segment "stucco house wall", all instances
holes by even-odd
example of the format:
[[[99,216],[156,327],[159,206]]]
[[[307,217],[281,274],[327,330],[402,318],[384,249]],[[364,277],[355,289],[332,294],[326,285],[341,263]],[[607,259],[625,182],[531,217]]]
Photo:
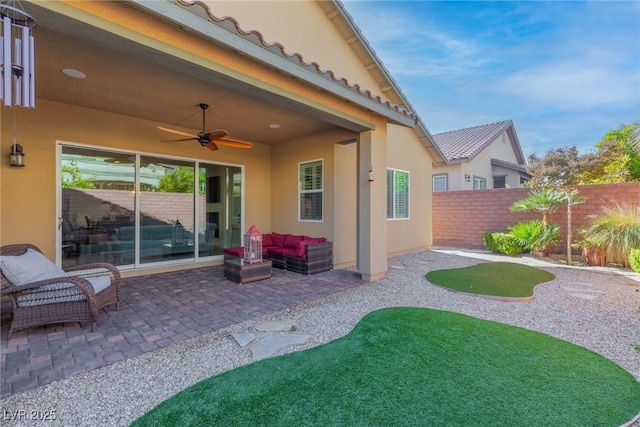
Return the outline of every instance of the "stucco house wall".
[[[460,189],[473,189],[473,178],[477,177],[486,179],[487,189],[494,188],[493,183],[493,176],[499,175],[495,168],[491,163],[492,158],[503,160],[512,163],[517,163],[517,159],[513,151],[507,132],[504,132],[499,136],[475,157],[468,163],[463,166],[463,174],[467,174],[471,175],[472,179],[470,183],[464,182]],[[512,170],[510,172],[501,167],[501,172],[505,172],[512,187],[519,187],[519,175]]]
[[[164,106],[181,97],[181,89],[187,84],[206,86],[206,82],[192,79],[188,73],[205,71],[238,84],[229,90],[254,94],[248,88],[269,99],[330,124],[331,130],[311,131],[304,136],[272,144],[262,143],[257,137],[251,150],[223,149],[213,154],[196,143],[160,143],[166,136],[156,129],[158,122],[134,117],[139,111],[122,114],[111,112],[110,102],[129,95],[118,90],[119,81],[109,74],[102,86],[115,88],[104,96],[83,96],[95,101],[92,107],[73,105],[75,100],[55,101],[37,97],[37,109],[2,108],[0,119],[9,124],[15,112],[20,143],[26,148],[26,168],[9,167],[6,155],[1,164],[0,244],[28,242],[38,245],[51,260],[60,256],[57,206],[60,188],[58,148],[61,143],[181,159],[206,161],[242,167],[244,178],[243,225],[254,225],[263,232],[274,231],[326,237],[334,241],[334,263],[336,267],[356,265],[372,280],[385,274],[387,256],[428,247],[431,243],[430,206],[430,166],[435,160],[423,129],[412,112],[377,99],[372,94],[387,94],[398,99],[399,95],[381,83],[385,73],[376,68],[360,42],[344,36],[354,30],[340,13],[326,12],[335,2],[208,2],[218,16],[232,15],[244,30],[259,29],[255,36],[284,45],[287,53],[300,53],[305,60],[319,63],[318,69],[301,67],[317,76],[327,69],[370,93],[359,92],[356,102],[299,78],[293,78],[270,64],[261,63],[165,20],[165,15],[145,12],[156,7],[176,8],[175,4],[160,2],[133,6],[124,2],[49,2],[40,4],[44,11],[100,28],[101,33],[126,38],[134,52],[159,55],[180,63],[179,71],[162,69],[163,64],[141,60],[130,53],[116,52],[112,55],[129,59],[136,72],[131,77],[162,71],[172,95],[161,97],[152,90],[138,93],[150,118],[161,114]],[[319,159],[323,161],[323,221],[306,222],[298,221],[298,163]],[[410,171],[410,219],[386,221],[386,167]],[[0,127],[2,153],[8,153],[12,140],[10,126]],[[366,182],[370,164],[376,173],[375,183]],[[194,129],[173,125],[174,129],[193,134]],[[178,13],[199,5],[181,5]],[[89,53],[93,45],[87,41],[82,50]],[[344,89],[343,80],[329,83]],[[41,28],[42,34],[51,34],[49,28]],[[220,263],[221,259],[199,264]],[[61,41],[70,35],[59,34]],[[172,268],[186,268],[176,263]]]
[[[0,238],[3,244],[14,242],[32,242],[52,258],[55,253],[55,236],[58,219],[56,213],[56,196],[60,190],[56,175],[56,150],[58,142],[88,145],[95,147],[135,150],[142,153],[152,153],[185,158],[199,159],[205,154],[199,144],[181,144],[159,143],[158,133],[148,131],[156,125],[143,120],[38,99],[38,107],[31,110],[17,110],[16,114],[39,125],[20,128],[21,141],[25,141],[26,164],[25,168],[11,168],[3,162],[1,176],[2,197]],[[252,150],[227,150],[216,155],[216,161],[245,166],[246,187],[246,213],[247,221],[255,222],[256,226],[269,230],[271,222],[271,209],[261,209],[271,204],[271,146],[257,143]],[[2,127],[3,152],[8,152],[10,139],[8,127]],[[2,122],[8,123],[9,109],[3,108]]]
[[[431,214],[432,194],[430,190],[431,174],[431,163],[425,164],[424,160],[427,155],[425,148],[415,137],[411,129],[390,125],[388,129],[388,167],[403,170],[410,171],[409,219],[387,219],[387,232],[390,237],[388,241],[388,251],[390,255],[394,255],[427,248],[431,246]],[[376,185],[384,185],[386,180],[383,170],[376,174]]]
[[[377,84],[371,76],[370,71],[364,68],[361,61],[354,53],[350,45],[346,43],[335,24],[338,18],[334,16],[328,17],[323,5],[331,2],[301,1],[251,1],[249,8],[246,1],[206,1],[219,16],[232,16],[247,30],[256,30],[269,42],[282,44],[289,53],[299,53],[308,61],[316,62],[324,69],[330,69],[339,78],[344,78],[376,93],[381,93]]]

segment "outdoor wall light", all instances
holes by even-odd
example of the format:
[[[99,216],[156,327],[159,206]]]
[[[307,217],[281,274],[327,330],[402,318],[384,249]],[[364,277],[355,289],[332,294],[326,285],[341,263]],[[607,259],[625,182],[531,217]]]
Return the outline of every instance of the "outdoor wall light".
[[[9,155],[10,161],[10,165],[13,166],[24,167],[25,165],[24,160],[24,156],[23,147],[19,144],[13,144]]]
[[[465,174],[465,181],[467,182],[471,182],[471,175],[469,174]]]

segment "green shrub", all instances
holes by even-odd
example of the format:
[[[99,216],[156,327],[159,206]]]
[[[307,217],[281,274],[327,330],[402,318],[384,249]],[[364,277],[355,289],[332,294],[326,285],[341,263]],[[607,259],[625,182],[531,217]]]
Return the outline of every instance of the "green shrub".
[[[523,253],[523,248],[518,239],[509,233],[497,233],[494,238],[498,252],[509,255],[514,255]]]
[[[498,252],[497,249],[493,236],[496,232],[488,232],[483,234],[483,243],[487,250],[494,252]]]
[[[631,249],[629,255],[629,263],[632,269],[637,272],[640,273],[640,249]]]
[[[521,222],[509,228],[511,234],[525,250],[531,250],[539,252],[548,253],[553,245],[560,241],[560,230],[558,225],[554,224],[549,224],[545,227],[544,222],[540,220],[533,220]]]
[[[483,241],[485,246],[489,251],[510,255],[514,255],[522,253],[522,247],[516,239],[511,234],[504,232],[492,232],[483,234]]]
[[[583,238],[590,246],[598,248],[604,252],[607,262],[618,264],[629,267],[629,257],[631,249],[640,248],[640,204],[625,206],[616,204],[612,207],[605,208],[605,213],[595,218],[587,229],[583,231]]]

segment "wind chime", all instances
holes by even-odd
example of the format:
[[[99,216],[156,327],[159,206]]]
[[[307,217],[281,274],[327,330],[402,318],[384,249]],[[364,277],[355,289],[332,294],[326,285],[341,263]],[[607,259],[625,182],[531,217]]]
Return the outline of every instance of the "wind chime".
[[[1,72],[0,99],[6,107],[18,107],[35,108],[35,47],[34,40],[30,30],[36,27],[36,22],[28,13],[16,6],[16,2],[1,2],[0,7],[0,68]],[[17,143],[16,128],[16,113],[14,108],[13,113],[13,143],[9,154],[11,166],[24,166],[24,154],[22,146]]]

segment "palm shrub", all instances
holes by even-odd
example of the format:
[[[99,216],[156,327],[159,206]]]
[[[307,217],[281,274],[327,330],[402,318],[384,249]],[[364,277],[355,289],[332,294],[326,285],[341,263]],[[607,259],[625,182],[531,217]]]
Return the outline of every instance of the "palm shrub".
[[[533,211],[542,214],[542,222],[545,227],[549,224],[549,217],[561,207],[567,205],[567,196],[565,192],[553,189],[547,188],[540,190],[535,190],[531,191],[528,198],[517,201],[510,207],[510,210],[515,212],[526,211]]]
[[[631,249],[629,256],[629,262],[632,269],[637,272],[640,273],[640,249]]]
[[[546,224],[541,220],[530,220],[521,222],[509,228],[511,234],[525,250],[528,250],[548,254],[552,246],[556,244],[560,241],[560,229],[558,225],[554,224]]]
[[[595,248],[603,252],[607,262],[618,264],[628,267],[630,266],[629,257],[632,249],[636,248],[640,248],[640,204],[624,205],[620,205],[616,203],[611,207],[606,207],[603,214],[595,218],[587,229],[583,231],[583,247]]]

